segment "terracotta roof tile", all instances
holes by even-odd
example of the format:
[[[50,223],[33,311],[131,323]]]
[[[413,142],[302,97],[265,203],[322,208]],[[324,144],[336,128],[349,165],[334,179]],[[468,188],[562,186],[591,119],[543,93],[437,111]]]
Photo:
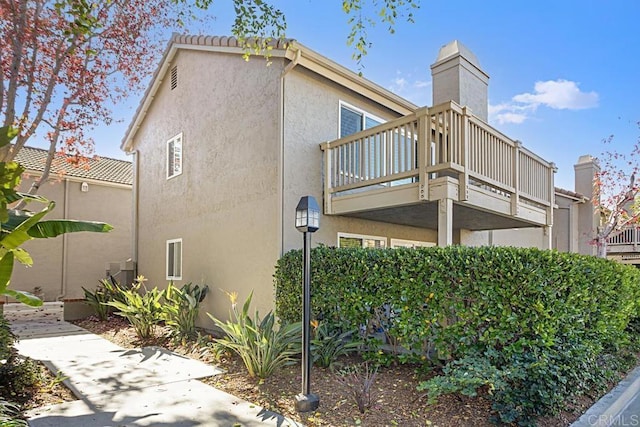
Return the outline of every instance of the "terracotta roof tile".
[[[555,187],[555,192],[563,195],[578,199],[585,199],[587,198],[583,195],[579,193],[569,190],[558,187]]]
[[[67,161],[65,155],[56,153],[51,170],[51,175],[64,175],[68,176],[122,184],[131,185],[133,180],[132,162],[104,157],[96,157],[88,160],[88,168],[82,166],[77,167]],[[48,152],[47,150],[32,147],[23,147],[16,156],[15,161],[21,164],[27,171],[38,172],[43,172]]]

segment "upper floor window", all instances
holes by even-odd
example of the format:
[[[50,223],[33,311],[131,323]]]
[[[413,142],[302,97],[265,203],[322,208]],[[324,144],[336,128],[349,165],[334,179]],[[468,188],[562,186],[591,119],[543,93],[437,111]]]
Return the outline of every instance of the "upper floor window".
[[[385,122],[384,120],[343,102],[340,102],[340,127],[339,132],[340,138],[374,127]]]
[[[182,173],[182,139],[183,141],[182,132],[174,137],[167,141],[167,179],[174,177]]]
[[[361,152],[362,148],[360,140],[354,143],[351,148],[342,145],[340,155],[340,166],[342,171],[354,177],[366,176],[369,177],[380,176],[381,172],[374,167],[376,153],[381,153],[384,149],[384,144],[382,138],[371,138],[365,148],[365,152],[363,157]],[[356,133],[383,124],[384,120],[370,114],[365,111],[352,106],[341,101],[340,103],[339,137],[343,138]]]

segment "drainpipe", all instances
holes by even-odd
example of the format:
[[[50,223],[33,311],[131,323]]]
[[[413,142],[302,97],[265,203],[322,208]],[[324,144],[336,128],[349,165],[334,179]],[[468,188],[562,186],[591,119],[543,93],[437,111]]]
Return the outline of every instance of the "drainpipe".
[[[67,285],[67,269],[68,247],[68,235],[66,234],[61,235],[62,241],[62,258],[61,281],[60,294],[56,298],[57,301],[60,301],[64,299],[66,295]],[[64,220],[68,219],[69,188],[69,180],[66,178],[63,182],[64,189],[62,217]]]
[[[138,162],[139,150],[136,149],[128,153],[133,155],[133,174],[132,197],[132,228],[131,233],[132,239],[131,244],[132,256],[132,260],[134,264],[134,277],[137,277],[138,249],[138,219],[139,212],[138,189],[139,161]]]
[[[278,215],[279,217],[280,251],[280,257],[284,255],[284,233],[285,227],[284,221],[285,197],[285,176],[284,172],[285,158],[285,77],[300,61],[302,54],[302,50],[298,49],[293,60],[286,66],[281,74],[280,97],[280,147],[279,170],[280,192],[280,211]]]

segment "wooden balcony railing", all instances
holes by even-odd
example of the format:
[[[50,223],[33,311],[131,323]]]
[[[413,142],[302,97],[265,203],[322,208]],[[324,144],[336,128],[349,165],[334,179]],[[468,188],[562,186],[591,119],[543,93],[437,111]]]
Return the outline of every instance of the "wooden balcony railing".
[[[607,244],[610,252],[614,252],[623,246],[628,247],[628,250],[638,251],[640,247],[640,225],[632,225],[624,228],[618,232],[608,237]]]
[[[511,198],[514,214],[518,203],[522,202],[548,209],[552,208],[554,191],[553,178],[555,166],[524,148],[520,142],[512,140],[490,126],[453,101],[436,106],[419,109],[414,113],[344,138],[322,144],[325,163],[325,198],[345,192],[358,189],[362,191],[413,182],[427,181],[443,176],[458,177],[462,190],[469,185],[474,185]]]

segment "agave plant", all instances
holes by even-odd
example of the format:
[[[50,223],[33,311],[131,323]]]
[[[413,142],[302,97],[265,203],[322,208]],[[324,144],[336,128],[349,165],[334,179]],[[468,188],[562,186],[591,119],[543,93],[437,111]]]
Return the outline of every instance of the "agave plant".
[[[107,224],[98,222],[67,220],[42,220],[55,208],[55,203],[41,196],[22,193],[15,191],[21,180],[21,176],[25,169],[16,162],[0,162],[0,296],[7,296],[30,306],[38,306],[42,304],[42,300],[28,292],[9,289],[10,281],[13,269],[14,260],[28,266],[32,265],[33,261],[29,254],[21,246],[26,242],[33,239],[50,238],[67,233],[84,231],[99,232],[109,232],[113,227]],[[27,210],[9,209],[9,205],[21,201],[28,202],[36,202],[45,206],[38,213]],[[17,134],[17,130],[6,126],[0,128],[0,148],[8,145]]]
[[[356,331],[349,331],[341,333],[335,330],[331,330],[328,323],[315,321],[311,323],[314,328],[311,341],[311,351],[314,363],[322,367],[328,368],[332,367],[339,357],[344,356],[357,351],[362,347],[363,343],[360,339],[353,339],[357,336]]]
[[[276,326],[276,318],[271,310],[262,320],[257,311],[253,317],[248,314],[253,292],[249,296],[239,312],[235,303],[236,293],[230,294],[232,301],[232,307],[230,319],[224,322],[207,313],[217,326],[226,334],[225,338],[216,340],[217,343],[239,355],[243,361],[250,377],[268,378],[276,369],[293,362],[294,356],[300,353],[301,323],[297,322],[287,325]]]

